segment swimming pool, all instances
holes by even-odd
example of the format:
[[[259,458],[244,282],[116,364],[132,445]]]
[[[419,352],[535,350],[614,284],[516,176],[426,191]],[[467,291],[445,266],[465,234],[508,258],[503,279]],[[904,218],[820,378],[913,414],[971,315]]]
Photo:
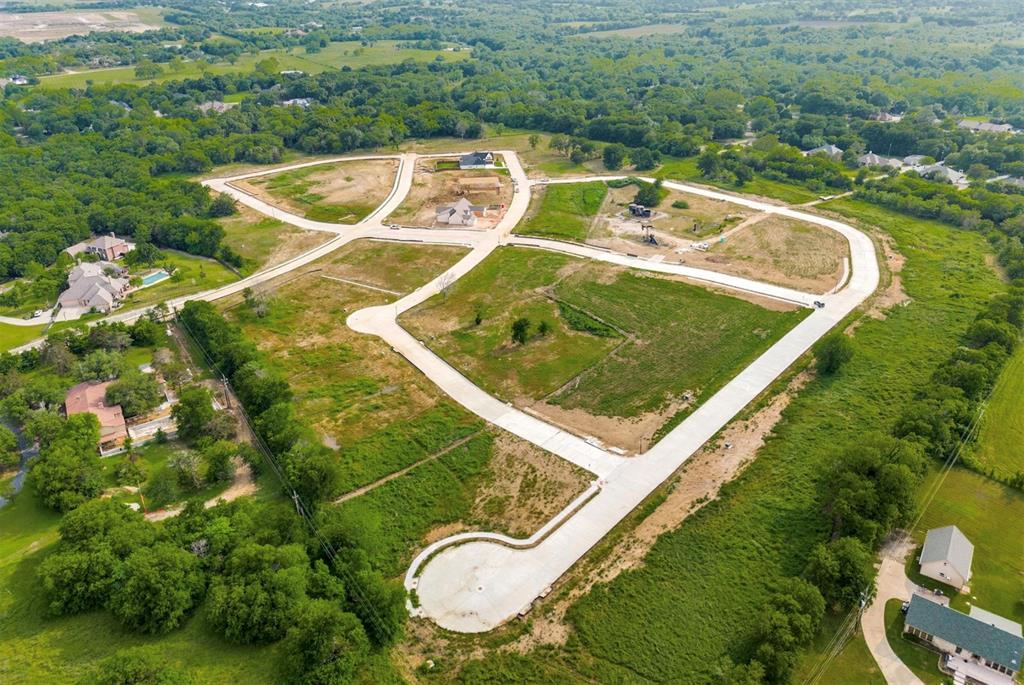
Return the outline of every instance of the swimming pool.
[[[162,269],[147,275],[142,278],[142,287],[146,287],[152,285],[168,278],[169,278],[169,274],[164,270]]]

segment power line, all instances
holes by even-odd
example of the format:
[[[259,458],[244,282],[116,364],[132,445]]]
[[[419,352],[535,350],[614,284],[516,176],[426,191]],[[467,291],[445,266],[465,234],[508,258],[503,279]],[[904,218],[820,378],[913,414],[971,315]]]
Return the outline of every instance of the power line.
[[[273,470],[284,490],[288,493],[295,504],[296,511],[305,522],[321,546],[331,563],[344,577],[346,589],[355,595],[358,602],[367,610],[369,619],[384,636],[389,632],[375,605],[369,601],[363,592],[357,579],[344,565],[339,563],[337,553],[329,539],[323,535],[316,525],[310,508],[291,484],[284,469],[278,462],[260,434],[256,430],[244,406],[238,401],[237,406],[241,416],[254,439],[255,446]],[[207,363],[221,375],[221,380],[228,392],[234,392],[229,381],[209,354],[201,342],[182,317],[177,316],[176,320],[181,324],[202,354]]]

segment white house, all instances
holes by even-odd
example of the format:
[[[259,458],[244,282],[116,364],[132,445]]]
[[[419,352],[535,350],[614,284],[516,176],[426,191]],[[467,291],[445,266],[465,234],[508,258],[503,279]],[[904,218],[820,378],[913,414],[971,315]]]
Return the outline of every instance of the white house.
[[[920,557],[920,572],[925,576],[959,589],[970,581],[974,546],[956,526],[951,525],[941,528],[928,530]]]
[[[1024,647],[1020,624],[982,610],[972,609],[969,616],[915,593],[911,599],[905,618],[904,631],[928,643],[943,654],[942,670],[953,675],[956,683],[970,682],[985,685],[1012,685],[1014,677],[1020,670]]]
[[[857,158],[858,166],[865,167],[889,167],[899,169],[902,165],[902,160],[894,158],[883,157],[872,152],[868,153]]]
[[[477,218],[485,215],[486,211],[486,206],[471,204],[467,199],[463,197],[453,204],[438,207],[436,211],[436,219],[437,223],[442,224],[465,226],[474,226]]]
[[[942,163],[920,166],[916,166],[912,169],[923,177],[947,181],[958,188],[963,189],[969,187],[969,181],[966,174],[955,169],[946,166]]]

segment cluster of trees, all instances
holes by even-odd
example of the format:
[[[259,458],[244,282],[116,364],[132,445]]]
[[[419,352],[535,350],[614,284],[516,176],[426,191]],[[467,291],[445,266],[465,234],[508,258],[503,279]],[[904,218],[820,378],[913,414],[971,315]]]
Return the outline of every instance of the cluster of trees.
[[[543,320],[535,325],[528,317],[519,317],[513,321],[510,328],[511,334],[511,339],[514,344],[522,345],[527,343],[533,335],[540,337],[544,337],[550,332],[550,325],[547,321]]]
[[[937,183],[921,178],[912,172],[868,182],[855,195],[859,198],[919,217],[935,219],[965,228],[987,232],[994,228],[1006,225],[1007,230],[1014,232],[1024,231],[1024,221],[1015,221],[1024,211],[1024,196],[1015,196],[994,192],[978,187],[960,190],[947,183]]]
[[[1024,288],[1019,282],[1007,292],[998,296],[978,315],[966,332],[961,344],[935,373],[930,382],[904,410],[894,428],[894,435],[919,447],[922,452],[938,459],[945,459],[965,440],[973,436],[970,426],[976,415],[978,405],[991,391],[1002,369],[1018,344],[1021,331],[1024,326]],[[976,468],[967,454],[965,464]]]
[[[822,155],[805,156],[795,147],[780,143],[772,136],[767,136],[748,148],[741,149],[731,148],[723,150],[719,146],[709,145],[699,157],[696,165],[703,176],[741,187],[754,178],[755,173],[770,179],[798,183],[812,189],[846,190],[852,187],[852,180],[844,173],[845,168],[843,164]]]
[[[347,595],[351,610],[360,620],[372,643],[379,645],[389,643],[397,637],[404,622],[404,591],[401,586],[387,581],[370,566],[358,531],[333,519],[330,511],[321,510],[320,504],[337,494],[341,481],[339,461],[335,452],[323,445],[314,432],[295,415],[287,382],[262,363],[254,344],[244,337],[239,327],[227,321],[208,302],[188,302],[180,313],[180,319],[194,339],[207,351],[216,367],[230,382],[269,454],[285,477],[282,484],[288,496],[298,496],[306,512],[315,512],[320,523],[329,529],[325,534],[340,553],[331,561],[343,570],[347,583],[352,584],[354,592]]]
[[[367,581],[367,574],[355,561],[343,579],[321,559],[309,556],[310,541],[304,527],[298,525],[289,503],[259,505],[247,499],[206,509],[199,503],[190,504],[182,513],[159,528],[149,523],[138,513],[110,500],[90,500],[65,515],[60,524],[60,539],[54,552],[41,564],[38,572],[51,614],[65,616],[105,608],[128,629],[147,634],[164,634],[181,626],[204,601],[210,626],[225,639],[240,644],[265,644],[283,641],[281,670],[288,682],[349,682],[373,648],[382,646],[382,630],[367,631],[352,609],[353,596],[380,598],[379,586]],[[122,655],[99,667],[99,677],[108,679],[112,673],[142,674],[167,668],[139,656]]]

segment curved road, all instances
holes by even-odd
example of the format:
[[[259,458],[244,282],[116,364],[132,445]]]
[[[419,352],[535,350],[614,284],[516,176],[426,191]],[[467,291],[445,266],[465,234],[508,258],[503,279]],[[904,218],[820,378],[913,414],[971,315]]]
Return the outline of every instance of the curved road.
[[[231,185],[234,180],[338,160],[304,163],[204,182],[208,187],[228,194],[250,207],[304,229],[336,234],[324,244],[285,263],[219,289],[167,302],[176,309],[189,299],[215,300],[292,271],[360,238],[463,245],[472,249],[451,269],[393,304],[356,311],[347,320],[353,330],[380,336],[459,403],[490,422],[595,474],[591,488],[528,539],[518,540],[492,533],[466,533],[433,543],[415,559],[406,576],[406,588],[416,591],[421,604],[412,611],[456,632],[482,632],[494,628],[525,609],[659,485],[819,339],[864,301],[877,288],[879,273],[873,244],[869,238],[848,224],[792,209],[676,182],[665,181],[666,187],[814,223],[843,234],[850,244],[851,265],[849,282],[837,292],[818,296],[701,269],[651,261],[573,244],[510,235],[529,205],[531,184],[513,151],[498,151],[505,159],[516,190],[505,217],[491,230],[389,228],[381,222],[401,203],[411,187],[416,155],[401,154],[394,189],[383,205],[356,226],[343,226],[310,220],[280,210]],[[613,454],[488,395],[405,331],[397,322],[398,315],[421,303],[469,271],[503,243],[559,251],[639,269],[679,275],[806,306],[821,299],[825,308],[816,309],[645,454],[629,459]],[[144,308],[106,318],[130,322],[147,312]],[[561,183],[616,178],[599,176],[551,181]]]

